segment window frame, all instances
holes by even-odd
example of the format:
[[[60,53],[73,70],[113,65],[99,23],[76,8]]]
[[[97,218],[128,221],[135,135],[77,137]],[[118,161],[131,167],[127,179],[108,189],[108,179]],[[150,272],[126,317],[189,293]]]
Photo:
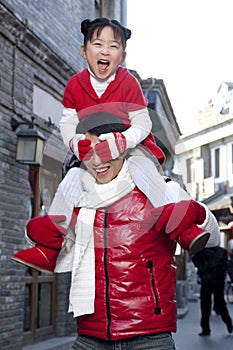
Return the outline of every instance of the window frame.
[[[45,274],[34,269],[33,268],[25,267],[25,301],[27,296],[27,290],[26,286],[29,286],[30,290],[29,305],[28,317],[29,321],[29,329],[24,331],[24,344],[32,343],[39,340],[43,340],[47,336],[53,336],[55,333],[55,321],[56,299],[56,285],[57,283],[55,274]],[[48,157],[45,156],[43,163],[44,163],[44,167],[33,166],[29,166],[29,182],[31,186],[32,194],[31,201],[32,211],[31,209],[32,218],[43,214],[41,211],[42,206],[40,184],[53,183],[53,186],[51,195],[54,196],[57,187],[61,180],[61,173],[57,174],[54,170],[54,161]],[[39,297],[39,288],[43,283],[47,283],[51,284],[51,299],[50,304],[51,308],[50,313],[51,321],[50,325],[43,327],[38,327]],[[56,169],[61,169],[62,165],[60,164]],[[24,327],[26,319],[24,314]],[[47,178],[47,181],[41,178]]]

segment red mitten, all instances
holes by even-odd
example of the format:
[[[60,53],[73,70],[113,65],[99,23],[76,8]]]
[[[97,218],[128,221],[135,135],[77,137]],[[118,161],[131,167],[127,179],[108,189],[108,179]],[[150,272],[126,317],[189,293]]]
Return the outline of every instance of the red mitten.
[[[184,200],[177,203],[171,203],[159,208],[153,208],[152,213],[156,218],[155,229],[158,231],[165,231],[165,233],[170,234],[171,239],[176,239],[181,233],[192,225],[195,224],[201,225],[205,220],[206,216],[206,212],[204,207],[196,201],[192,200]]]
[[[60,249],[65,235],[67,234],[67,230],[63,227],[58,224],[59,223],[66,220],[66,215],[47,215],[46,215],[33,218],[27,223],[26,228],[27,233],[28,237],[38,244],[42,245],[48,248]]]
[[[102,134],[99,136],[99,140],[103,142],[101,142],[96,144],[95,148],[97,155],[101,158],[101,162],[105,162],[118,158],[125,150],[126,152],[126,139],[125,137],[122,133],[118,132],[113,132],[111,133]]]
[[[76,134],[71,140],[70,139],[69,146],[71,150],[79,160],[83,161],[84,160],[88,160],[92,157],[93,153],[93,149],[91,146],[91,141],[86,139],[86,138],[84,134]]]

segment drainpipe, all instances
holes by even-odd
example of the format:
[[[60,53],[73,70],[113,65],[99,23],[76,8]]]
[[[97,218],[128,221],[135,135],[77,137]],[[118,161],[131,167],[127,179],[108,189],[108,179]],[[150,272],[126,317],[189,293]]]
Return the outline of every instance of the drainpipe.
[[[147,99],[148,94],[155,85],[156,79],[152,77],[151,80],[151,84],[145,92],[145,94],[144,94]]]
[[[127,26],[127,0],[121,0],[121,23],[123,26]]]

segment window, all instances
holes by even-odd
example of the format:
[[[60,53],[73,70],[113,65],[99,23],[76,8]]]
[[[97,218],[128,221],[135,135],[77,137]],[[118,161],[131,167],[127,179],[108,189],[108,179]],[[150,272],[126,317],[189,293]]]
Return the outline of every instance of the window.
[[[25,271],[24,322],[24,343],[32,342],[35,340],[43,340],[45,336],[53,335],[54,331],[55,318],[56,284],[56,278],[54,274],[48,275],[26,266]],[[29,219],[36,216],[43,215],[48,212],[51,202],[61,178],[61,164],[53,159],[45,156],[43,160],[43,167],[29,166],[29,181],[31,188],[31,192],[30,215]]]
[[[214,177],[216,178],[220,177],[220,150],[218,147],[216,150],[215,148],[214,155]]]
[[[110,13],[111,13],[111,9],[109,12],[109,7],[111,4],[112,3],[108,1],[110,0],[95,0],[95,17],[109,17],[109,13]]]
[[[195,170],[193,160],[193,158],[189,158],[187,159],[186,160],[187,177],[187,183],[191,183],[195,182]]]
[[[203,145],[201,148],[201,159],[203,159],[204,164],[204,179],[211,177],[211,154],[210,150],[209,145]]]
[[[229,172],[230,170],[229,165],[231,161],[229,157],[230,152],[229,143],[228,146],[228,153],[227,150],[227,145],[223,144],[222,145],[212,148],[211,149],[211,175],[216,181],[214,182],[219,184],[221,181],[223,185],[223,183],[226,176],[226,166],[222,166],[228,161],[227,171]]]
[[[101,7],[101,0],[95,0],[95,17],[97,18],[102,16]]]
[[[231,146],[231,171],[233,175],[233,143]]]
[[[53,334],[54,330],[54,323],[55,301],[55,275],[50,275],[44,274],[31,268],[27,267],[25,273],[25,288],[24,311],[24,340],[27,342],[41,338],[42,340],[44,336],[49,334]]]
[[[33,113],[47,121],[51,118],[51,121],[57,125],[58,125],[62,115],[62,112],[63,106],[59,99],[54,97],[52,94],[39,87],[38,85],[34,84],[33,89]]]

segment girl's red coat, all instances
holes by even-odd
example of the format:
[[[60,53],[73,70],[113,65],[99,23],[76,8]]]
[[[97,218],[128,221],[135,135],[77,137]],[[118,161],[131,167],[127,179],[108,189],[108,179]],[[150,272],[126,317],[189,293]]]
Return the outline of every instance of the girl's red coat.
[[[121,118],[128,128],[130,125],[129,117],[128,113],[134,111],[147,107],[148,101],[144,96],[140,85],[137,79],[125,68],[119,67],[114,81],[110,83],[108,87],[103,94],[99,98],[91,84],[89,71],[86,69],[72,76],[68,82],[65,90],[62,104],[67,108],[71,108],[76,110],[80,120],[90,114],[103,111],[116,115]],[[142,143],[159,161],[162,165],[165,159],[165,156],[162,150],[157,145],[151,132],[150,134]]]

